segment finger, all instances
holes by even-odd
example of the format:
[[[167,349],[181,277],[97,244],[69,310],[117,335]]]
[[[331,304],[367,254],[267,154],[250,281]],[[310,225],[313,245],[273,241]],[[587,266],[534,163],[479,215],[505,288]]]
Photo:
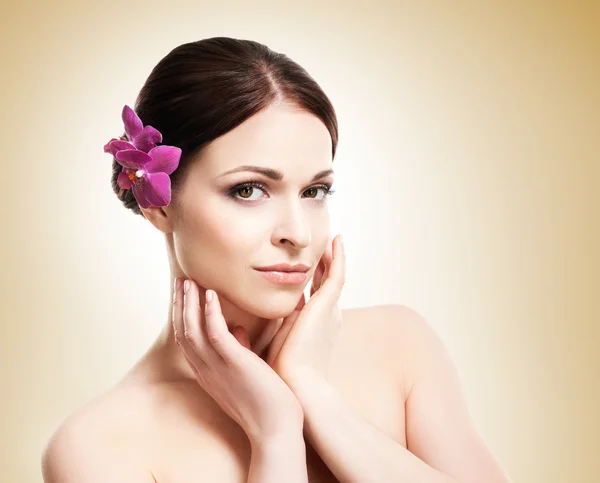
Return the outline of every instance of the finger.
[[[300,310],[294,310],[291,314],[284,318],[283,322],[280,328],[273,338],[269,346],[266,360],[267,364],[271,365],[276,358],[280,351],[280,350],[286,339],[288,334],[292,328],[300,313]]]
[[[171,316],[175,339],[177,343],[181,348],[187,360],[188,360],[195,370],[200,370],[204,368],[205,364],[195,351],[189,344],[185,337],[184,312],[183,279],[177,277],[174,282],[174,288],[172,312]]]
[[[200,382],[204,379],[202,376],[202,372],[199,371],[196,366],[194,362],[187,356],[185,351],[182,351],[183,354],[193,372],[194,375],[198,378],[200,378]]]
[[[315,276],[313,279],[313,283],[311,287],[311,296],[320,289],[324,280],[328,277],[329,267],[331,263],[332,259],[332,248],[333,240],[329,239],[324,252],[315,271]]]
[[[208,303],[205,311],[206,327],[206,332],[208,341],[216,353],[218,353],[223,360],[228,363],[235,363],[239,361],[241,346],[229,330],[226,322],[223,316],[218,295],[214,290],[207,290],[206,298]]]
[[[331,300],[337,300],[341,294],[342,289],[345,283],[346,273],[346,267],[345,252],[342,244],[341,235],[337,235],[333,244],[333,255],[332,260],[328,268],[328,272],[321,286],[320,291],[323,290]]]
[[[306,302],[305,296],[303,292],[294,310],[296,311],[300,311],[305,306]]]
[[[258,339],[255,343],[254,352],[261,357],[264,356],[263,352],[271,345],[277,333],[280,332],[286,318],[280,318],[278,319],[269,319],[261,333]],[[303,292],[294,310],[295,311],[300,311],[306,305],[306,299]]]
[[[323,269],[323,273],[321,281],[319,288],[321,287],[324,281],[328,278],[330,269],[333,259],[333,246],[334,240],[330,239],[330,243],[327,244],[326,249],[322,257]]]
[[[196,357],[202,359],[206,365],[215,362],[218,356],[208,340],[205,332],[202,327],[202,313],[199,298],[199,288],[193,279],[187,279],[188,285],[187,292],[184,287],[183,301],[183,315],[184,337],[189,345],[197,355]],[[193,354],[187,353],[190,359],[195,360]]]
[[[320,260],[314,273],[310,291],[310,296],[311,298],[318,289],[322,281],[323,273],[323,262]]]
[[[205,363],[196,357],[200,362],[203,368],[202,370],[198,369],[198,364],[194,363],[188,356],[184,350],[182,352],[196,379],[202,388],[206,390],[209,386],[207,375],[209,371]],[[191,348],[190,349],[191,353],[195,354]]]
[[[283,319],[281,326],[275,335],[269,347],[267,358],[268,363],[274,360],[279,352],[281,347],[285,341],[289,332],[294,325],[299,315],[306,303],[305,296],[303,292],[296,307],[293,312]]]

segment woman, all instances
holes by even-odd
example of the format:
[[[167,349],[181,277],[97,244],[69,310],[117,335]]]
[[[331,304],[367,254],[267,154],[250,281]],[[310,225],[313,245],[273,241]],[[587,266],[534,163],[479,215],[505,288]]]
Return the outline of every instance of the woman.
[[[327,482],[331,481],[449,483],[507,483],[508,478],[472,426],[451,360],[433,329],[414,311],[404,306],[380,306],[338,310],[338,302],[345,278],[345,260],[341,236],[330,237],[327,197],[332,194],[333,164],[338,138],[337,116],[328,98],[306,71],[288,58],[256,42],[221,37],[180,45],[158,63],[142,88],[134,110],[126,106],[122,113],[126,135],[108,142],[104,150],[113,156],[113,188],[126,207],[143,216],[165,235],[174,289],[167,323],[154,344],[117,385],[72,414],[53,435],[44,452],[42,465],[45,483],[140,482]],[[302,292],[312,278],[310,297],[306,301]]]

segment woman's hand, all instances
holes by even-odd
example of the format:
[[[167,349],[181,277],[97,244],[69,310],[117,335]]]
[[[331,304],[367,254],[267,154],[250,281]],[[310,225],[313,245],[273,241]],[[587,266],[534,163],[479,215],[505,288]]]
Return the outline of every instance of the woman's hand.
[[[269,348],[266,361],[294,391],[299,383],[315,377],[327,380],[327,372],[336,337],[342,322],[342,316],[337,304],[345,281],[345,268],[346,264],[341,235],[338,235],[327,248],[318,265],[314,275],[310,299],[306,303],[303,294],[294,312],[284,319],[281,327],[273,339]]]
[[[187,280],[189,287],[185,293],[181,288],[182,283],[179,278],[175,291],[172,316],[176,340],[182,350],[200,385],[247,434],[251,442],[260,442],[286,431],[301,430],[303,422],[302,408],[291,390],[275,371],[262,359],[251,350],[247,334],[244,329],[234,329],[237,337],[230,333],[222,313],[217,293],[211,290],[207,290],[207,302],[205,310],[201,310],[198,285],[192,280]]]

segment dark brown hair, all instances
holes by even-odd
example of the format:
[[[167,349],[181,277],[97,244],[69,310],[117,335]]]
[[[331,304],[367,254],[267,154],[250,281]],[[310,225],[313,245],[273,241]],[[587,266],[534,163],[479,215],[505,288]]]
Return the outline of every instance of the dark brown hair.
[[[134,109],[144,124],[152,126],[162,133],[162,144],[176,146],[182,149],[179,166],[170,176],[173,199],[184,178],[191,158],[196,157],[206,145],[231,130],[275,101],[289,102],[318,117],[329,130],[332,141],[332,159],[334,158],[338,141],[338,127],[335,111],[329,99],[313,78],[300,66],[284,54],[275,52],[259,42],[223,37],[214,37],[180,45],[168,53],[153,69],[139,93]],[[143,215],[131,190],[121,190],[116,181],[123,167],[113,159],[112,187],[125,206],[138,214]]]

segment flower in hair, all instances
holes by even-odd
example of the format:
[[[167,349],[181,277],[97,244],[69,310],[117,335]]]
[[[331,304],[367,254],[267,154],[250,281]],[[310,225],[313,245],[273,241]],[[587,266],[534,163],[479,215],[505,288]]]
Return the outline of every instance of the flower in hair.
[[[151,126],[143,126],[142,122],[133,109],[126,105],[123,109],[122,116],[127,137],[111,139],[104,147],[104,152],[112,154],[118,163],[123,167],[118,176],[117,183],[120,188],[126,190],[131,188],[138,203],[143,209],[152,206],[166,206],[170,204],[171,196],[171,181],[169,176],[178,166],[182,150],[176,146],[156,145],[162,141],[162,136],[160,132]]]
[[[115,155],[116,151],[127,149],[136,149],[147,153],[159,143],[163,140],[160,132],[151,126],[144,127],[141,120],[132,108],[125,105],[122,111],[122,121],[123,119],[126,134],[130,142],[125,141],[124,138],[119,139],[113,138],[104,147],[104,151]]]

